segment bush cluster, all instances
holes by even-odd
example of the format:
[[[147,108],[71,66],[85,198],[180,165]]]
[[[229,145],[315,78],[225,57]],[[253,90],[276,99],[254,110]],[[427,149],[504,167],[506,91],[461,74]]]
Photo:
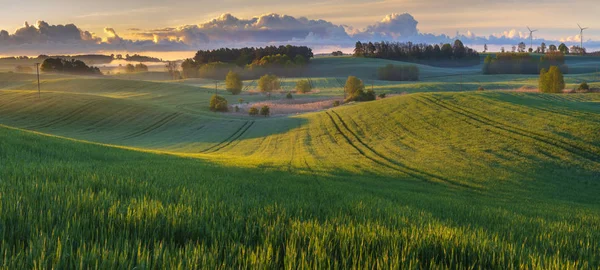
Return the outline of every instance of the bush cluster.
[[[389,64],[384,67],[378,69],[378,80],[397,81],[419,81],[419,68],[415,65],[395,65]]]
[[[311,91],[312,90],[312,86],[308,80],[301,80],[296,83],[296,87],[295,88],[298,93],[306,93]]]
[[[279,78],[277,76],[270,74],[268,74],[261,77],[258,82],[258,86],[260,90],[260,91],[265,92],[272,92],[272,91],[281,89]]]
[[[212,96],[210,100],[210,110],[212,111],[223,112],[227,112],[228,110],[228,103],[226,99],[222,97],[215,94],[215,95]]]
[[[548,70],[551,66],[556,66],[560,69],[562,73],[568,73],[568,68],[566,64],[564,55],[560,52],[550,52],[538,58],[533,56],[528,53],[514,53],[509,52],[505,53],[500,53],[493,57],[489,55],[485,58],[482,70],[483,74],[539,74],[542,69]]]

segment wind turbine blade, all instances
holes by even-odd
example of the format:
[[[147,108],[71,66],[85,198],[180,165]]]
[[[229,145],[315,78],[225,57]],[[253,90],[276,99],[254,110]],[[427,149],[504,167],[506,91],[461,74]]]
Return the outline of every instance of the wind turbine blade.
[[[578,24],[577,24],[580,29],[581,29],[581,26]]]

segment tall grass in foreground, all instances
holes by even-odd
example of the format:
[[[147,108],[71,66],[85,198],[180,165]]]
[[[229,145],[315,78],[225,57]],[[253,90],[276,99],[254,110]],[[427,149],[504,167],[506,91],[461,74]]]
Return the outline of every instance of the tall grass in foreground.
[[[40,268],[118,268],[139,269],[312,268],[391,268],[514,269],[518,268],[563,269],[600,268],[600,209],[599,205],[545,199],[534,190],[525,192],[530,196],[506,198],[506,194],[451,189],[438,185],[368,174],[350,175],[342,171],[307,176],[265,168],[238,169],[191,159],[140,153],[56,139],[2,128],[0,132],[0,267],[8,269]],[[589,192],[598,192],[597,186],[590,188]]]

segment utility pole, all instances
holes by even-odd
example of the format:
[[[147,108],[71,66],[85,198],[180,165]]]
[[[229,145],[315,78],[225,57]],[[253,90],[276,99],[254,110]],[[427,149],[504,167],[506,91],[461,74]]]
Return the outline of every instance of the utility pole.
[[[40,63],[35,63],[36,67],[37,78],[38,94],[38,98],[42,99],[41,98],[40,81],[39,68]]]

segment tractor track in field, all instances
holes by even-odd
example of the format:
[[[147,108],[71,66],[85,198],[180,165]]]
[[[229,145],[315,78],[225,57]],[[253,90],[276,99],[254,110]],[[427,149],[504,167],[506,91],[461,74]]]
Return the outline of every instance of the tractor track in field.
[[[592,151],[583,148],[577,145],[564,141],[560,139],[541,134],[510,125],[502,123],[484,116],[448,103],[435,99],[437,100],[427,97],[421,97],[432,103],[443,108],[479,123],[483,125],[492,127],[505,132],[529,138],[548,145],[559,148],[574,155],[593,162],[598,163],[600,159],[600,155]]]
[[[44,124],[40,125],[29,127],[29,129],[34,129],[47,128],[65,121],[68,121],[78,116],[82,113],[92,108],[92,106],[100,102],[101,101],[91,101],[68,113],[56,119]]]
[[[168,116],[164,117],[160,120],[142,130],[123,137],[123,139],[130,139],[142,136],[162,127],[173,120],[182,115],[182,113],[178,112],[170,114]]]
[[[218,151],[228,146],[232,143],[238,139],[243,135],[244,135],[247,130],[254,125],[255,121],[246,121],[243,125],[230,136],[221,142],[206,149],[201,151],[200,153],[213,153]]]
[[[433,183],[432,178],[451,185],[466,188],[473,189],[474,187],[447,179],[439,176],[424,172],[418,170],[399,163],[381,154],[365,143],[348,127],[339,114],[334,111],[330,111],[333,113],[326,112],[333,123],[337,131],[344,137],[348,144],[352,146],[356,150],[364,157],[380,165],[403,173],[420,180]],[[376,159],[366,154],[366,151],[361,149],[354,143],[346,133],[342,131],[342,128],[348,132],[356,141],[374,155],[386,161],[386,162]],[[332,114],[334,114],[340,123],[341,127],[336,121]]]

